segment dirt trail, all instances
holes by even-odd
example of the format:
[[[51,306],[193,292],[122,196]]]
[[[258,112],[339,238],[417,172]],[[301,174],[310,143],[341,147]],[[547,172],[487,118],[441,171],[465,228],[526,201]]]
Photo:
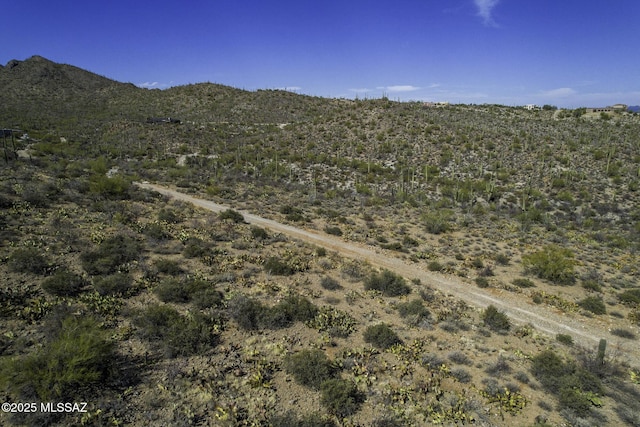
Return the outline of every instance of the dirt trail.
[[[504,291],[493,289],[482,289],[470,284],[461,282],[453,277],[439,274],[423,269],[424,265],[407,262],[374,247],[353,242],[348,242],[336,237],[287,225],[241,210],[246,222],[259,226],[332,250],[346,257],[367,262],[373,265],[393,271],[409,279],[417,278],[432,287],[461,299],[472,306],[483,308],[491,304],[508,315],[513,322],[520,324],[531,324],[538,330],[554,337],[557,333],[570,334],[576,343],[587,348],[596,348],[600,339],[605,337],[609,344],[609,354],[615,352],[618,359],[629,363],[633,366],[640,366],[640,353],[636,340],[623,340],[610,334],[608,330],[595,320],[576,315],[557,313],[553,308],[524,301],[522,297]],[[230,208],[227,206],[194,197],[166,187],[144,182],[137,185],[214,212],[220,212]]]

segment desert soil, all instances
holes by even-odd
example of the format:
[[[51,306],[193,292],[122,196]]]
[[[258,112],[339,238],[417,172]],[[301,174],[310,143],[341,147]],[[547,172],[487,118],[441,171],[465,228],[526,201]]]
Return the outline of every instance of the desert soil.
[[[640,366],[640,355],[635,341],[624,342],[612,335],[606,326],[596,318],[588,318],[575,314],[562,313],[552,307],[534,304],[526,301],[520,296],[497,289],[482,289],[470,283],[465,283],[456,277],[428,271],[424,264],[406,261],[383,249],[354,242],[348,242],[337,237],[280,223],[239,209],[247,222],[333,251],[346,257],[390,270],[409,279],[418,279],[423,283],[462,300],[474,307],[483,308],[491,304],[506,314],[515,324],[531,324],[539,331],[554,337],[558,334],[570,334],[576,343],[587,348],[597,347],[599,339],[606,338],[619,361],[626,362],[633,366]],[[232,207],[195,197],[164,186],[143,182],[139,186],[214,212],[221,212]]]

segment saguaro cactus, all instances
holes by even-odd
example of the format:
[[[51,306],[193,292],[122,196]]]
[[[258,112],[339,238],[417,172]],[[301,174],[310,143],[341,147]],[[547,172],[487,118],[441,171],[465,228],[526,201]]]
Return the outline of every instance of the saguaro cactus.
[[[597,359],[600,364],[604,364],[604,360],[607,343],[606,339],[601,339],[599,343],[598,350]]]

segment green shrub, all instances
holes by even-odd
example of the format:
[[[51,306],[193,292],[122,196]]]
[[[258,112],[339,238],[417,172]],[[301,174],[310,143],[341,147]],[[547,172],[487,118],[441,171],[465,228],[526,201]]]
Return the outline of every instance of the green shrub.
[[[156,222],[152,222],[145,225],[142,231],[145,235],[153,239],[160,241],[168,240],[172,237],[166,230],[164,225],[160,223]]]
[[[364,401],[364,397],[353,382],[341,379],[330,379],[323,382],[321,386],[321,404],[326,407],[329,412],[341,419],[354,414],[359,410],[361,405]]]
[[[522,263],[526,270],[531,272],[541,278],[560,285],[572,285],[575,281],[574,264],[575,266],[573,251],[553,245],[549,245],[540,251],[522,256]]]
[[[640,288],[636,288],[634,289],[630,289],[626,290],[618,295],[618,299],[619,299],[621,303],[632,306],[640,306]]]
[[[389,325],[383,323],[367,327],[364,333],[364,341],[373,345],[381,349],[386,349],[396,344],[402,343],[402,341]]]
[[[261,319],[265,310],[261,303],[243,295],[236,295],[228,302],[227,309],[229,316],[237,323],[240,328],[247,330],[254,330],[259,328]]]
[[[430,261],[427,265],[427,267],[429,271],[440,272],[444,270],[445,268],[440,262],[433,260],[435,261]]]
[[[312,320],[316,315],[318,311],[317,307],[311,303],[308,299],[297,295],[289,295],[271,308],[263,308],[261,315],[258,322],[265,327],[273,329],[276,328],[282,328],[290,326],[293,322],[300,321],[304,322]]]
[[[164,258],[161,258],[154,260],[153,264],[159,273],[174,276],[181,274],[184,272],[177,261],[172,260]]]
[[[34,353],[21,357],[1,360],[0,369],[0,383],[9,390],[15,400],[68,401],[77,396],[82,396],[78,392],[90,386],[101,384],[111,371],[113,344],[109,337],[110,333],[100,328],[98,322],[90,317],[79,317],[71,316],[64,319],[56,335],[39,350]]]
[[[611,334],[623,338],[628,339],[632,339],[632,340],[636,338],[636,335],[631,331],[627,329],[617,328],[611,330]]]
[[[602,299],[594,296],[589,296],[578,302],[579,306],[584,309],[598,315],[602,314],[606,314],[606,307]]]
[[[95,174],[90,177],[89,189],[91,193],[97,196],[109,199],[127,199],[129,196],[128,192],[131,186],[131,179],[118,175],[108,177],[104,174]]]
[[[422,218],[424,224],[427,231],[432,234],[440,234],[449,231],[450,227],[449,223],[452,215],[450,211],[436,211],[424,214]]]
[[[70,271],[62,270],[63,271],[58,271],[52,276],[44,280],[42,284],[43,290],[52,295],[61,296],[75,296],[81,293],[87,282],[80,276]]]
[[[481,317],[485,325],[495,332],[506,332],[511,328],[511,324],[508,317],[504,313],[499,311],[495,306],[489,305],[484,311]]]
[[[276,257],[271,257],[266,260],[264,267],[269,274],[286,276],[293,275],[295,272],[294,268],[290,266],[287,262],[283,261]]]
[[[208,254],[211,248],[211,244],[206,243],[202,239],[191,237],[184,242],[184,248],[182,254],[187,258],[193,258],[202,257]]]
[[[336,290],[342,289],[342,287],[337,280],[332,278],[333,277],[326,276],[322,278],[320,283],[323,288],[331,291]]]
[[[476,277],[475,280],[476,283],[479,288],[487,288],[489,285],[489,280],[485,277],[484,277],[478,276],[480,277]]]
[[[343,234],[342,230],[339,227],[335,226],[325,226],[324,231],[326,233],[332,235],[338,236],[342,236]]]
[[[162,302],[187,303],[190,299],[190,295],[183,283],[178,280],[173,278],[169,278],[162,281],[154,290],[154,292]]]
[[[259,240],[264,240],[268,239],[269,235],[267,231],[263,228],[255,226],[251,226],[251,234],[254,239]]]
[[[285,359],[284,364],[286,372],[294,377],[299,384],[315,389],[320,389],[323,382],[334,377],[337,372],[332,362],[327,357],[323,351],[316,349],[310,350],[303,350],[297,353],[288,355]]]
[[[102,241],[96,250],[85,253],[81,255],[81,260],[83,268],[91,275],[105,275],[115,273],[123,265],[139,258],[142,247],[136,240],[126,235],[119,234]]]
[[[178,214],[172,209],[166,208],[162,208],[158,213],[158,220],[161,221],[174,224],[179,223],[183,220],[182,219],[179,214]]]
[[[534,282],[528,279],[524,278],[515,278],[517,279],[513,279],[512,283],[516,286],[520,287],[521,288],[528,288],[535,287],[535,286]]]
[[[409,320],[409,323],[415,325],[419,324],[422,320],[427,319],[431,316],[429,311],[421,299],[414,299],[414,300],[396,305],[398,312],[405,320]]]
[[[128,295],[131,290],[132,278],[128,273],[116,273],[106,276],[96,277],[93,281],[93,287],[100,295],[105,296],[105,295],[122,296]]]
[[[213,332],[215,320],[196,313],[188,317],[180,315],[175,309],[165,305],[151,305],[134,320],[134,324],[139,328],[140,335],[144,338],[159,344],[167,357],[188,356],[203,353],[217,344],[217,335]]]
[[[384,270],[380,273],[373,273],[365,282],[365,290],[377,290],[382,292],[386,296],[400,296],[410,293],[410,289],[404,278],[388,270]]]
[[[557,334],[555,339],[559,342],[568,346],[572,346],[574,343],[572,336],[567,334]]]
[[[44,257],[39,249],[35,248],[18,248],[12,252],[8,259],[8,265],[12,271],[22,273],[30,273],[42,275],[46,274],[50,267],[48,260]]]
[[[236,211],[232,209],[228,209],[219,213],[219,218],[222,220],[230,220],[235,223],[244,223],[245,221],[243,215],[239,212]]]

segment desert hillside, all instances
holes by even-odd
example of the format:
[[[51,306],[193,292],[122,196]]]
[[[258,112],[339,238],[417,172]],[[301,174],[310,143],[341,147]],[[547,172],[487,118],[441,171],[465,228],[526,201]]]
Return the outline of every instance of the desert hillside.
[[[585,109],[559,110],[550,105],[538,110],[496,105],[435,105],[379,99],[327,99],[271,90],[248,91],[207,83],[156,90],[143,89],[37,56],[0,67],[2,148],[0,177],[0,388],[11,410],[0,415],[7,425],[414,426],[414,425],[640,426],[640,366],[637,348],[640,323],[640,116],[634,112],[588,113]],[[86,412],[16,411],[26,402],[86,402]],[[214,212],[136,184],[144,182],[226,207]],[[512,307],[558,320],[557,330],[518,316]],[[287,229],[328,237],[314,243]],[[347,253],[348,245],[364,249],[357,257]]]

